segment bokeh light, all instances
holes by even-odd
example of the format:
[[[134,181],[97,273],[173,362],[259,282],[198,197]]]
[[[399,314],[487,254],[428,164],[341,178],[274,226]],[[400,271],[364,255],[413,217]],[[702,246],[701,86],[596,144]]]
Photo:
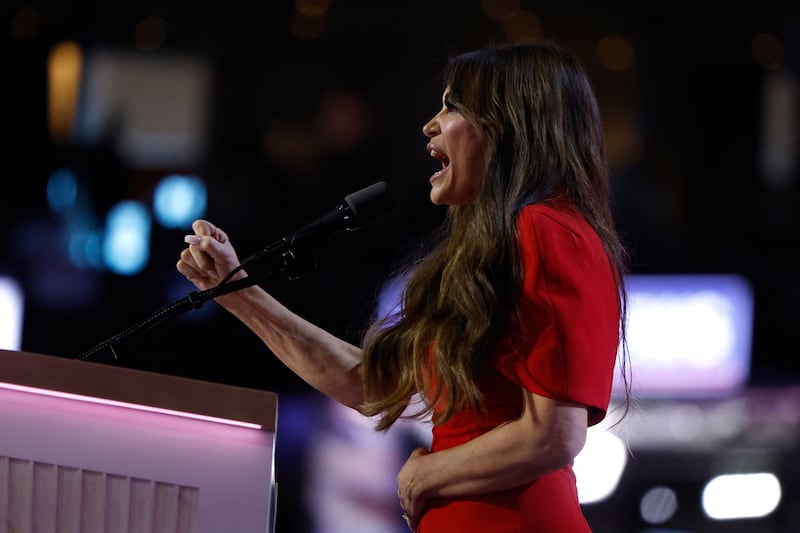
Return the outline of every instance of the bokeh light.
[[[206,187],[202,180],[196,176],[175,174],[166,177],[158,183],[154,192],[153,208],[156,221],[164,227],[172,229],[179,228],[186,228],[196,219],[202,217],[205,212],[207,198]]]
[[[112,272],[122,275],[133,275],[138,273],[146,266],[149,256],[149,243],[151,228],[150,214],[141,202],[131,201],[122,201],[111,208],[107,216],[103,246],[103,261]]]

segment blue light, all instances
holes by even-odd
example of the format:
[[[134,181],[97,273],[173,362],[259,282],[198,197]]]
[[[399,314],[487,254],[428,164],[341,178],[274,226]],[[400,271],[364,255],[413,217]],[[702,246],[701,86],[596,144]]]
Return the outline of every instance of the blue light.
[[[154,195],[154,215],[156,219],[163,227],[173,229],[184,228],[188,226],[196,219],[202,217],[206,208],[206,187],[199,177],[174,174],[166,177],[157,185]]]
[[[62,167],[51,174],[47,182],[46,189],[46,195],[48,204],[53,211],[59,213],[65,213],[71,211],[76,205],[78,193],[78,188],[77,177],[70,168]]]
[[[103,259],[108,268],[115,273],[123,275],[133,275],[139,273],[146,265],[149,255],[149,243],[151,228],[151,221],[148,211],[141,203],[133,201],[124,201],[117,204],[109,211],[106,221],[106,228],[103,246]]]
[[[88,228],[76,229],[71,231],[69,236],[68,251],[71,262],[77,267],[82,270],[89,269],[101,269],[103,265],[101,256],[102,240],[102,232]]]

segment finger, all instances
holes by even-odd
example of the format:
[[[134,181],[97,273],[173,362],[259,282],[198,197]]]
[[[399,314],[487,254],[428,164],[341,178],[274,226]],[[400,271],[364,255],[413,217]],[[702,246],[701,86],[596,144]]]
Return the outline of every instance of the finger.
[[[197,219],[192,224],[192,230],[198,235],[204,236],[208,236],[212,235],[213,231],[216,227],[211,223],[207,221],[202,219]]]
[[[176,267],[179,273],[186,277],[189,281],[196,282],[201,281],[201,274],[186,263],[181,260],[177,262]]]
[[[179,257],[178,266],[185,265],[194,269],[196,269],[197,266],[189,248],[185,248],[181,253]]]
[[[221,244],[227,243],[229,239],[227,235],[222,229],[216,228],[215,227],[215,231],[212,232],[212,236]]]
[[[211,237],[218,242],[222,244],[226,243],[229,239],[226,233],[221,229],[217,227],[212,223],[202,219],[198,219],[191,226],[196,235]]]
[[[204,290],[212,287],[217,284],[218,277],[215,272],[212,272],[202,269],[196,265],[194,258],[187,248],[182,254],[182,258],[178,261],[177,266],[178,271],[199,288]]]
[[[176,265],[177,270],[188,279],[191,281],[202,281],[208,278],[208,274],[202,271],[197,268],[191,255],[186,249]]]
[[[204,252],[198,247],[194,246],[190,246],[189,251],[192,258],[192,261],[198,270],[202,271],[207,273],[213,266],[213,261],[211,260],[209,255]]]
[[[403,516],[409,529],[412,531],[416,531],[418,524],[418,520],[414,517],[413,516],[406,513]]]
[[[214,247],[213,238],[208,237],[204,237],[200,243],[196,244],[191,244],[188,249],[189,254],[195,267],[199,270],[209,275],[216,276],[215,262],[213,257]]]
[[[416,447],[412,452],[409,457],[409,458],[413,458],[430,454],[430,452],[427,448],[423,447]]]

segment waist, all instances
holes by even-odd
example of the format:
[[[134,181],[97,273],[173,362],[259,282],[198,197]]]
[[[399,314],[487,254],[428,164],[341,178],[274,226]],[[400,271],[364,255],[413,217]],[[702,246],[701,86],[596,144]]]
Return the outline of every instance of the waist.
[[[581,510],[578,500],[574,474],[571,465],[549,473],[529,483],[510,489],[487,494],[456,498],[436,498],[429,500],[416,533],[436,533],[447,532],[472,533],[528,533],[532,532],[563,533],[581,533],[590,531]]]

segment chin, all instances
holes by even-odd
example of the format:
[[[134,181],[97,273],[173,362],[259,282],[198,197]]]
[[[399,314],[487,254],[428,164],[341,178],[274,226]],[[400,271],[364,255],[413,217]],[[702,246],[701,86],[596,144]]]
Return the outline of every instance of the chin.
[[[434,185],[431,189],[429,195],[430,201],[435,205],[442,205],[446,204],[445,198],[443,198],[442,192],[441,188]]]
[[[430,193],[430,200],[435,205],[445,205],[454,206],[468,204],[474,202],[474,195],[467,197],[450,192],[450,194],[434,189]]]
[[[438,195],[433,192],[431,192],[430,196],[430,200],[432,204],[437,205],[446,205],[446,202],[442,201],[439,197]]]

